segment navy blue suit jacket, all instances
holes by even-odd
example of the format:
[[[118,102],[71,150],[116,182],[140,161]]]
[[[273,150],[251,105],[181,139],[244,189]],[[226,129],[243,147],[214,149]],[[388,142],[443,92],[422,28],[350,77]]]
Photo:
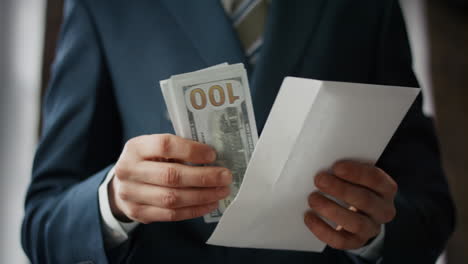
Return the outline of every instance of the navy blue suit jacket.
[[[129,240],[116,249],[107,252],[104,248],[98,200],[98,187],[117,158],[125,142],[136,135],[173,132],[172,125],[165,117],[165,105],[158,82],[174,74],[192,71],[223,62],[246,62],[243,51],[230,22],[218,0],[183,1],[179,0],[68,0],[65,6],[65,17],[51,81],[45,101],[42,135],[34,163],[32,180],[27,196],[22,235],[23,246],[32,263],[102,263],[113,262],[136,263],[242,263],[348,263],[350,259],[341,251],[327,248],[323,254],[283,251],[243,249],[220,247],[205,244],[215,225],[205,223],[200,219],[177,222],[140,225],[131,235]],[[284,76],[293,76],[338,81],[407,86],[417,86],[404,25],[397,2],[393,0],[324,0],[284,1],[272,0],[262,52],[254,69],[248,68],[257,123],[261,131]],[[454,224],[454,211],[440,164],[436,142],[431,121],[422,116],[420,97],[403,122],[377,164],[395,178],[400,188],[396,199],[397,213],[396,219],[387,225],[383,253],[384,263],[432,263],[442,250]]]

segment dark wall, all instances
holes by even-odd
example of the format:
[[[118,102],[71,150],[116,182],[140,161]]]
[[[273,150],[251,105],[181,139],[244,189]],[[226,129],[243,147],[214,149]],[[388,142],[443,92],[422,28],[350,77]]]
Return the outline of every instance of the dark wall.
[[[457,208],[458,214],[456,230],[449,244],[448,251],[448,258],[449,264],[465,263],[468,258],[468,197],[466,190],[468,183],[468,0],[427,0],[426,16],[428,24],[430,53],[430,64],[437,129],[443,155],[445,169]]]

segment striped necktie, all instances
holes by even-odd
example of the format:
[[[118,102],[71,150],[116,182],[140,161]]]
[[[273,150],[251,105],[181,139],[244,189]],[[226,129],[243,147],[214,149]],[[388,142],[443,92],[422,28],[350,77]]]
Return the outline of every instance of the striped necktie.
[[[268,0],[232,0],[231,4],[226,11],[230,16],[246,55],[250,64],[254,65],[258,59],[263,42],[263,35],[268,9]]]

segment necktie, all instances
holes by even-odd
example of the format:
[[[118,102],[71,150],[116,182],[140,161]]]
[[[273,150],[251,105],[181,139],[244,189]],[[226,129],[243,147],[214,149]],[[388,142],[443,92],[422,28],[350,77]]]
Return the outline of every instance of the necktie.
[[[234,27],[236,30],[249,62],[253,65],[258,58],[263,41],[263,35],[268,9],[268,0],[233,0],[229,10],[228,11],[232,20]]]

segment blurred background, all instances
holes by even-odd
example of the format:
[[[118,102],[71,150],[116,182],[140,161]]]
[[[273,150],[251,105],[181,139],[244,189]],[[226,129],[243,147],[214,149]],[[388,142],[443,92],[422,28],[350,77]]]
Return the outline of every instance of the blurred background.
[[[40,127],[40,107],[42,95],[49,77],[50,64],[53,58],[57,36],[61,21],[62,0],[0,0],[0,156],[0,210],[1,214],[0,231],[0,263],[24,263],[28,262],[21,248],[20,239],[20,229],[23,211],[23,200],[30,176],[31,165]],[[426,97],[424,108],[426,114],[433,115],[433,101],[428,99],[431,95],[430,42],[428,31],[428,23],[426,18],[427,8],[424,0],[401,0],[408,27],[413,53],[415,58],[414,67]],[[457,252],[459,244],[463,243],[460,237],[451,242],[448,252],[448,263],[462,263],[461,256]],[[461,53],[467,54],[468,47],[462,47]],[[440,263],[446,263],[446,258],[441,256]]]
[[[0,212],[1,217],[0,230],[0,263],[28,263],[20,245],[20,228],[23,211],[23,202],[26,189],[30,176],[30,170],[38,133],[39,109],[41,85],[41,75],[44,41],[46,4],[46,0],[0,0],[0,138]]]

